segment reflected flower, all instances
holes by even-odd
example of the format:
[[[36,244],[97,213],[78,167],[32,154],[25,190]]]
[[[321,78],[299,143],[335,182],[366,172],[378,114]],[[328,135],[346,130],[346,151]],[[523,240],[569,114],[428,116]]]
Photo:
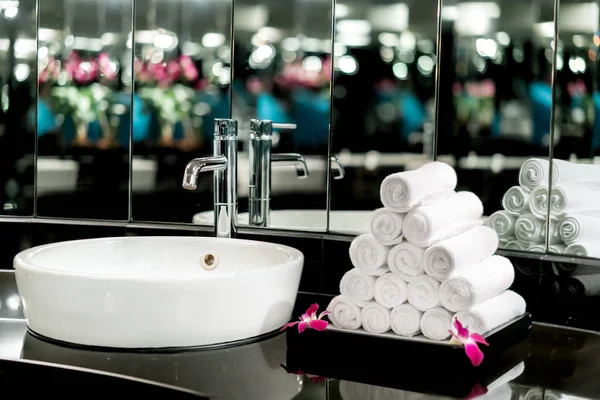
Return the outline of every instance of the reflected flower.
[[[295,372],[291,370],[286,366],[282,364],[281,365],[281,366],[287,373],[296,375],[301,376],[305,376],[310,379],[311,379],[313,383],[317,383],[323,381],[325,381],[329,378],[321,376],[312,374],[305,373],[305,372],[299,369]]]
[[[325,330],[328,324],[328,321],[321,319],[325,316],[331,313],[328,311],[324,311],[317,317],[318,304],[315,303],[310,306],[304,314],[300,317],[298,321],[287,323],[281,328],[281,331],[293,326],[298,325],[298,332],[301,333],[308,327],[318,331],[322,331]]]

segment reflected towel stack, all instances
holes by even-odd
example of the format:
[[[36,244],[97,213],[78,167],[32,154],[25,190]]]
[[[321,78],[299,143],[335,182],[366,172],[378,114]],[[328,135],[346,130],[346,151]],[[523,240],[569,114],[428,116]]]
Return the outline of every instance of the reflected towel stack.
[[[512,211],[494,215],[489,224],[497,229],[482,225],[483,207],[479,198],[471,192],[454,192],[457,183],[455,171],[448,165],[438,162],[432,162],[412,171],[393,174],[383,180],[380,196],[384,207],[375,211],[371,224],[371,232],[355,238],[350,246],[350,258],[354,268],[344,274],[340,282],[340,294],[328,306],[334,326],[345,329],[363,329],[368,332],[377,334],[389,332],[408,337],[421,333],[431,340],[445,340],[449,338],[453,319],[458,311],[484,333],[524,313],[524,307],[515,307],[509,301],[502,305],[503,299],[519,295],[507,290],[514,280],[514,268],[507,258],[494,255],[500,243],[498,230],[502,239],[522,243],[515,236],[515,228],[521,212],[528,211],[528,189],[515,189],[505,199],[506,207]],[[488,316],[489,302],[500,311],[497,316]]]
[[[487,223],[495,229],[500,238],[500,247],[508,249],[546,252],[546,232],[550,232],[548,251],[554,253],[562,253],[592,257],[600,257],[600,252],[590,245],[590,241],[600,240],[600,165],[588,164],[581,164],[555,159],[552,164],[552,191],[551,196],[548,189],[550,177],[550,161],[539,158],[531,158],[523,163],[519,173],[519,186],[513,186],[506,192],[502,200],[503,210],[493,213]],[[586,232],[578,239],[577,233],[580,229]],[[548,227],[547,219],[551,221]]]

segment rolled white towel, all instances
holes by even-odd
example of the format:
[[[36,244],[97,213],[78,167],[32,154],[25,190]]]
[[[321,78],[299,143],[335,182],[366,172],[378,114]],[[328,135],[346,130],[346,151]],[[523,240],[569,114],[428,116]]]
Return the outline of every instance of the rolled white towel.
[[[355,267],[344,274],[340,282],[340,293],[344,296],[360,305],[365,302],[373,301],[374,295],[374,284],[376,279],[375,277],[364,273]]]
[[[550,164],[549,160],[538,158],[532,158],[525,161],[521,167],[519,174],[519,184],[524,187],[531,189],[533,189],[541,185],[547,185],[549,182],[549,168]],[[557,167],[556,166],[553,172],[553,176],[556,176]]]
[[[527,243],[521,241],[517,239],[514,239],[500,245],[501,248],[505,249],[518,250],[522,251],[527,250],[528,246]]]
[[[368,332],[375,333],[385,333],[391,329],[391,313],[390,309],[384,307],[376,302],[372,302],[363,308],[360,316],[363,329]]]
[[[518,294],[510,290],[507,290],[499,294],[474,306],[468,310],[459,311],[455,316],[462,324],[472,332],[482,334],[482,335],[495,328],[525,313],[526,307],[525,300]]]
[[[374,236],[371,234],[364,234],[357,237],[352,241],[349,252],[352,263],[355,267],[362,270],[367,273],[374,274],[381,269],[381,267],[385,266],[390,247],[378,243]]]
[[[422,261],[425,250],[410,243],[406,242],[402,242],[391,249],[388,255],[388,266],[391,272],[408,282],[412,281],[416,277],[424,274],[423,263]]]
[[[567,246],[564,251],[564,254],[573,255],[583,257],[600,258],[600,248],[597,241],[578,241]]]
[[[500,239],[510,238],[515,236],[515,224],[517,217],[504,210],[494,212],[488,219],[487,225],[494,229]]]
[[[423,259],[424,270],[428,275],[441,282],[445,279],[456,269],[470,266],[494,254],[498,247],[499,241],[498,236],[492,228],[485,226],[477,226],[453,237],[444,240],[432,246],[425,251]]]
[[[544,231],[545,221],[537,218],[531,213],[522,215],[518,218],[515,224],[515,235],[520,241],[532,244],[539,243],[543,243],[545,240],[544,236],[545,232]]]
[[[401,278],[390,273],[388,273],[377,278],[374,284],[374,298],[378,303],[387,308],[392,308],[400,305],[406,302],[407,298],[407,283]]]
[[[529,198],[531,191],[530,189],[519,186],[514,186],[509,188],[503,197],[502,201],[502,205],[504,209],[512,215],[517,217],[525,213],[529,212]]]
[[[408,285],[408,302],[418,310],[425,311],[440,305],[439,294],[440,283],[438,281],[427,275],[423,275],[413,279]]]
[[[571,244],[580,241],[587,241],[600,240],[600,218],[596,217],[577,214],[570,214],[562,221],[559,224],[558,230],[561,238],[566,244]]]
[[[439,341],[447,339],[451,336],[450,332],[452,323],[453,313],[442,307],[436,307],[425,312],[422,316],[420,324],[421,331],[426,338]]]
[[[384,208],[376,210],[371,221],[371,232],[376,239],[381,243],[385,245],[394,245],[400,243],[402,240],[402,227],[405,216],[405,214],[400,214]]]
[[[479,198],[474,194],[470,192],[459,192],[454,195],[437,203],[418,207],[409,212],[404,221],[403,230],[403,235],[407,241],[421,247],[426,247],[464,231],[474,226],[482,224],[481,218],[483,213],[483,206]]]
[[[327,308],[327,310],[331,313],[328,317],[334,326],[341,329],[357,329],[361,327],[361,320],[360,316],[361,312],[361,308],[350,299],[342,295],[338,295],[332,299]]]
[[[391,174],[384,179],[380,187],[380,197],[383,205],[389,210],[400,213],[407,212],[413,207],[424,204],[429,204],[452,194],[457,184],[457,178],[455,170],[447,164],[440,162],[431,162],[422,166],[415,170]]]
[[[423,313],[410,304],[404,304],[394,307],[391,311],[391,328],[397,335],[410,337],[420,333],[420,323]]]
[[[563,243],[563,242],[560,236],[559,224],[558,220],[553,219],[550,222],[549,232],[550,236],[550,243],[555,244],[559,244]],[[542,232],[542,237],[544,244],[547,230],[548,232],[548,223],[546,220],[543,225]]]
[[[439,294],[441,304],[449,310],[455,312],[468,309],[483,301],[495,296],[510,287],[513,283],[515,274],[511,262],[506,258],[498,255],[494,255],[472,266],[455,271],[450,277],[441,284]],[[409,287],[409,302],[410,300],[410,285]]]
[[[550,244],[547,250],[551,253],[557,254],[561,254],[565,252],[566,246],[563,244]],[[536,244],[527,248],[527,250],[533,252],[542,253],[546,252],[546,248],[545,244]]]
[[[533,213],[537,216],[542,215],[546,219],[547,208],[550,207],[550,215],[551,219],[561,219],[572,213],[576,213],[593,216],[600,217],[600,182],[580,181],[573,181],[553,186],[551,200],[548,205],[548,191],[547,187],[541,187],[534,190],[530,199],[530,206]],[[600,169],[596,171],[600,172]]]

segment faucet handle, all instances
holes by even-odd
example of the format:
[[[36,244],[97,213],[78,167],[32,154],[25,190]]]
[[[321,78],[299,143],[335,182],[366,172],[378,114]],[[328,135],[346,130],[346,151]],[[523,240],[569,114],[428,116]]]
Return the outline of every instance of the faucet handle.
[[[331,157],[330,158],[330,165],[334,180],[340,180],[344,178],[345,176],[345,170],[343,166],[340,162],[338,158],[339,157],[333,156]]]
[[[309,177],[309,171],[305,160],[303,156],[297,153],[279,153],[277,154],[271,154],[271,162],[280,164],[289,165],[294,165],[296,168],[297,178],[302,179]]]

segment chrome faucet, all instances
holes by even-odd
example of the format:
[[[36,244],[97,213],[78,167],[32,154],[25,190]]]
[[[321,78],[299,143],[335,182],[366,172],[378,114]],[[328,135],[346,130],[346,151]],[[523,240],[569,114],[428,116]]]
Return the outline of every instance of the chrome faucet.
[[[184,189],[193,190],[197,189],[197,179],[200,172],[214,171],[213,185],[214,195],[214,224],[216,237],[229,238],[235,236],[237,224],[237,136],[238,132],[237,121],[233,119],[215,119],[214,124],[213,156],[196,158],[189,162],[186,167],[182,185]]]
[[[270,214],[271,170],[272,163],[295,166],[298,179],[308,178],[309,173],[304,156],[294,153],[271,154],[273,128],[290,129],[296,128],[294,124],[275,124],[269,120],[261,120],[251,119],[250,124],[249,151],[249,222],[251,226],[265,227],[269,225]]]

